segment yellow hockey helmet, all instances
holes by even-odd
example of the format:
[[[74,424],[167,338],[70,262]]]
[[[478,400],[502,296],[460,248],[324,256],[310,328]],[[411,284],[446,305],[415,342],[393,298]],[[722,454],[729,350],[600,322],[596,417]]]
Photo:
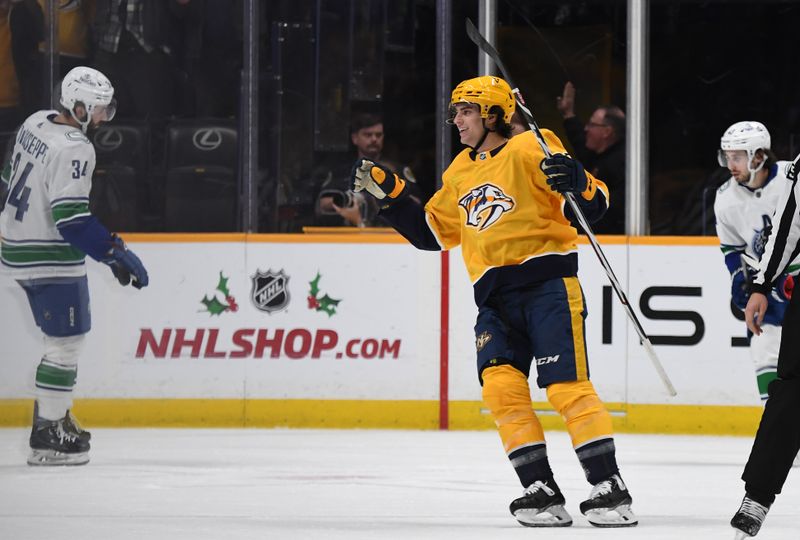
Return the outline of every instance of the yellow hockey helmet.
[[[510,123],[512,117],[515,110],[515,102],[512,90],[506,81],[498,77],[492,76],[483,76],[466,80],[457,85],[451,95],[450,108],[451,116],[455,113],[454,106],[458,103],[470,103],[478,105],[480,109],[481,118],[487,118],[491,107],[498,106],[503,110],[503,118],[506,123]]]

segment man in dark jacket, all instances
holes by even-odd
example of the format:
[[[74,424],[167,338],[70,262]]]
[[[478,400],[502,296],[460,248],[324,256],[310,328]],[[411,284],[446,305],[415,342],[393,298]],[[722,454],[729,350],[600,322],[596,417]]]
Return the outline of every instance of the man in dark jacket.
[[[557,99],[557,107],[563,118],[567,137],[575,153],[575,157],[596,177],[604,181],[614,195],[607,212],[603,218],[593,226],[594,232],[602,234],[625,234],[625,193],[626,189],[625,166],[625,114],[618,106],[606,105],[597,108],[585,126],[575,114],[574,106],[575,100],[575,88],[571,82],[567,82],[562,96]]]

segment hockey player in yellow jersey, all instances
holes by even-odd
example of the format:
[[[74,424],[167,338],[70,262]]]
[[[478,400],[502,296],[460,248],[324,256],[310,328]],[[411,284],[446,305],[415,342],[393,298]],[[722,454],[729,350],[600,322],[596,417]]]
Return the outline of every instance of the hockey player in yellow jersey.
[[[383,217],[418,249],[447,250],[460,245],[479,309],[475,330],[478,372],[484,403],[493,416],[508,457],[524,489],[523,495],[511,502],[510,511],[521,524],[534,527],[559,527],[573,524],[548,461],[543,429],[533,410],[528,379],[534,363],[538,386],[546,389],[548,400],[564,419],[576,454],[592,488],[589,498],[580,504],[580,510],[594,526],[607,527],[636,526],[637,520],[630,508],[632,500],[617,467],[611,419],[590,381],[585,339],[586,305],[577,275],[577,233],[569,206],[565,206],[564,194],[571,191],[589,222],[597,221],[609,207],[609,193],[604,183],[583,170],[580,163],[568,156],[560,140],[551,131],[541,131],[554,155],[548,159],[530,131],[511,138],[510,121],[516,107],[510,86],[499,77],[486,76],[463,81],[452,92],[449,123],[455,125],[464,148],[443,174],[443,185],[423,208],[406,196],[405,180],[378,163],[363,159],[356,163],[353,174],[354,191],[366,191],[378,199]]]

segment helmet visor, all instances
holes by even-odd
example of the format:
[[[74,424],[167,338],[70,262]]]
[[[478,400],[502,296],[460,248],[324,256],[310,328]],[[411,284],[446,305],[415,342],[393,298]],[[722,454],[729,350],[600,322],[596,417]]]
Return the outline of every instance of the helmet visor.
[[[446,119],[445,118],[445,123],[448,125],[454,125],[454,121],[456,114],[457,111],[454,105],[455,104],[450,104],[448,108],[448,115]]]
[[[748,153],[744,150],[726,150],[718,149],[718,162],[721,167],[725,167],[727,168],[732,165],[743,167],[747,167],[748,163]]]
[[[480,105],[475,103],[464,101],[459,101],[450,103],[448,110],[448,116],[445,121],[446,124],[451,125],[455,125],[455,118],[460,110],[458,106],[467,106],[460,109],[469,108],[480,114]]]
[[[107,122],[111,121],[114,117],[116,113],[117,107],[117,103],[115,99],[112,99],[109,104],[105,105],[96,105],[93,110],[93,119],[97,122]]]

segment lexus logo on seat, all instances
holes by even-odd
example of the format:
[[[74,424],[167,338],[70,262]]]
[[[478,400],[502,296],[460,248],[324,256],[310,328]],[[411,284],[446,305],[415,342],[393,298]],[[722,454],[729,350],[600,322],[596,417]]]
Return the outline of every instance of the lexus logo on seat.
[[[222,143],[222,134],[220,130],[211,128],[209,129],[200,129],[195,132],[193,138],[193,144],[198,150],[207,151],[211,151],[217,149]]]
[[[113,128],[106,128],[96,132],[94,136],[94,145],[100,150],[104,152],[109,152],[117,149],[123,144],[123,136],[121,131]]]

